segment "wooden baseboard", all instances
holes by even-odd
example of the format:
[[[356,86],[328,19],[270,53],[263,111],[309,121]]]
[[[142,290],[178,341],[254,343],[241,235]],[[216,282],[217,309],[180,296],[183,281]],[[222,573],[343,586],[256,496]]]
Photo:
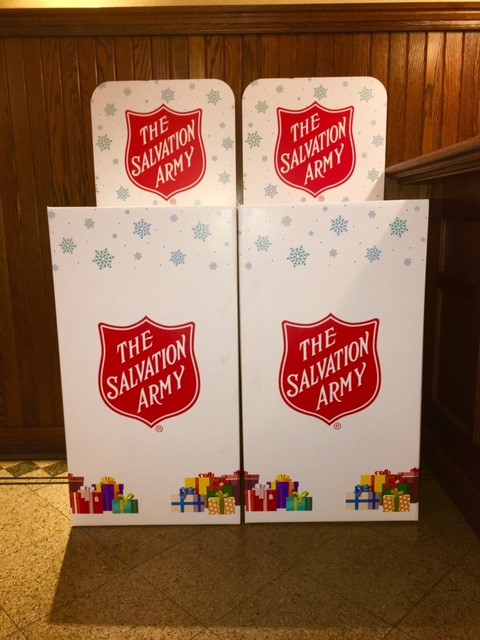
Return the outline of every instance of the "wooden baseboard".
[[[65,434],[63,428],[14,428],[10,429],[0,429],[0,459],[4,459],[53,458],[65,458],[66,453],[65,442]]]

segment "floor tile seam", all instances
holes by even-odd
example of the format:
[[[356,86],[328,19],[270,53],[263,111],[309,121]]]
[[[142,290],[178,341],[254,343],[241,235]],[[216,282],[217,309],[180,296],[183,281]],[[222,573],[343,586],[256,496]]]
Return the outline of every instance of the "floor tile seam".
[[[0,604],[0,609],[8,619],[14,626],[16,630],[15,632],[15,630],[11,632],[6,636],[6,640],[17,631],[22,633],[21,629],[5,608]]]

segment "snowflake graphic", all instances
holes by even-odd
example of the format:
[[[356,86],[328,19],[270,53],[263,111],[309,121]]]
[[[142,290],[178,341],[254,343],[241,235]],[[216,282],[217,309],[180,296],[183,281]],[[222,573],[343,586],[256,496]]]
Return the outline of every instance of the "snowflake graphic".
[[[114,116],[117,110],[114,104],[113,103],[109,103],[105,106],[104,110],[107,116]]]
[[[338,253],[337,250],[333,249],[331,251],[330,249],[329,255],[332,257],[336,257]]]
[[[127,96],[131,95],[131,89],[129,88],[125,88],[123,93],[124,93],[125,96]]]
[[[282,218],[281,223],[282,224],[286,227],[291,225],[292,219],[287,215]]]
[[[290,249],[290,254],[287,258],[292,264],[294,268],[301,265],[305,266],[307,258],[310,254],[306,252],[303,246],[298,247]]]
[[[407,266],[411,266],[412,262],[413,261],[409,258],[408,258],[404,260],[404,265]]]
[[[222,140],[222,146],[227,150],[234,148],[234,141],[229,137]]]
[[[73,252],[76,247],[75,243],[74,243],[72,238],[63,238],[61,243],[59,245],[62,250],[63,253],[73,253]]]
[[[211,262],[209,266],[210,270],[216,270],[218,266],[216,262]]]
[[[162,90],[161,95],[162,100],[163,100],[168,103],[174,100],[175,96],[175,92],[168,87],[164,90]]]
[[[346,233],[348,230],[347,226],[349,221],[338,214],[337,218],[331,219],[331,224],[330,231],[332,231],[338,235],[342,233]]]
[[[251,270],[253,266],[251,262],[247,262],[246,264],[245,262],[245,267],[247,270]]]
[[[378,171],[375,169],[370,169],[367,174],[367,178],[373,182],[377,180],[378,179],[380,175]]]
[[[230,182],[230,178],[231,178],[230,174],[224,171],[220,174],[219,175],[219,182],[223,183],[221,184],[226,184]]]
[[[98,268],[101,270],[105,268],[111,268],[112,264],[112,261],[115,257],[109,253],[108,249],[104,248],[106,249],[100,250],[95,250],[95,258],[91,261],[97,264]]]
[[[271,242],[268,237],[269,236],[258,236],[258,237],[254,244],[257,248],[257,251],[262,251],[267,252],[272,243]]]
[[[383,145],[384,143],[384,138],[380,135],[375,135],[373,138],[372,142],[374,146],[378,147]]]
[[[112,140],[107,136],[109,135],[103,134],[105,135],[98,136],[96,146],[98,146],[101,151],[108,150],[110,150],[110,146],[112,142]]]
[[[371,262],[377,261],[380,260],[380,256],[381,250],[380,250],[375,246],[374,246],[370,248],[367,248],[367,252],[365,257]]]
[[[95,221],[91,218],[87,218],[84,222],[84,226],[88,229],[92,229],[94,227],[95,223]]]
[[[134,222],[134,229],[133,233],[138,236],[142,239],[146,236],[151,234],[150,232],[151,224],[146,222],[143,218],[142,219],[136,222]]]
[[[319,100],[323,99],[327,97],[327,89],[322,85],[319,86],[314,89],[314,96]]]
[[[134,259],[137,260],[137,261],[142,259],[142,254],[140,252],[136,252],[134,255]]]
[[[266,113],[268,106],[266,101],[261,101],[259,100],[256,105],[257,114],[258,113]]]
[[[116,191],[117,195],[117,198],[122,200],[126,200],[130,196],[128,188],[122,187],[121,187]]]
[[[277,93],[283,93],[284,89],[283,85],[277,85],[276,90]]]
[[[406,220],[402,220],[397,217],[396,217],[394,221],[389,225],[391,230],[391,235],[395,235],[399,237],[401,237],[404,233],[408,231],[407,222]]]
[[[186,254],[184,254],[179,248],[178,250],[171,252],[171,256],[170,261],[176,266],[178,266],[185,263]]]
[[[194,239],[198,239],[204,241],[204,243],[207,238],[207,237],[211,235],[210,229],[208,224],[203,224],[205,223],[198,222],[196,226],[192,228],[192,229],[194,233]]]
[[[362,101],[369,102],[373,97],[373,92],[371,88],[366,88],[365,86],[359,93],[361,102]]]
[[[56,216],[56,212],[54,210],[50,210],[48,213],[48,216],[50,219],[54,219]]]
[[[220,92],[212,89],[207,95],[208,104],[209,103],[216,105],[221,99]]]
[[[376,217],[376,212],[374,210],[370,210],[368,213],[368,217],[372,219]]]
[[[276,195],[277,195],[277,186],[273,185],[270,183],[265,187],[264,188],[265,196],[272,198]]]
[[[177,214],[172,214],[170,217],[171,222],[175,223],[176,222],[178,221],[178,217]]]
[[[245,142],[249,145],[250,148],[257,147],[259,147],[261,142],[262,138],[258,133],[256,130],[255,132],[249,133],[248,132],[247,138]]]

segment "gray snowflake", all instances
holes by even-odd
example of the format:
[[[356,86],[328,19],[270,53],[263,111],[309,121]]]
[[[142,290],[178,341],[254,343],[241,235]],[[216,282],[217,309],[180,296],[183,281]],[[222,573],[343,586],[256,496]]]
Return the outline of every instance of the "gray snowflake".
[[[247,262],[246,264],[245,262],[245,267],[247,270],[251,270],[253,266],[251,262]]]
[[[56,212],[54,210],[50,210],[48,213],[48,216],[50,219],[54,219],[56,216]]]
[[[97,264],[98,268],[101,270],[105,268],[111,268],[112,264],[112,261],[115,257],[109,253],[108,249],[104,248],[106,249],[100,250],[95,250],[95,258],[91,261]]]
[[[223,184],[226,184],[231,181],[230,180],[231,177],[230,174],[224,171],[220,174],[219,175],[219,182]]]
[[[218,266],[216,262],[211,262],[209,266],[210,270],[216,270]]]
[[[211,235],[210,229],[208,224],[203,224],[205,223],[198,222],[196,226],[192,228],[192,229],[194,233],[194,239],[198,239],[204,241],[204,243],[207,238],[207,237]]]
[[[175,96],[175,92],[168,87],[166,89],[162,90],[161,95],[161,99],[168,103],[174,100]]]
[[[171,222],[175,222],[174,223],[178,221],[178,217],[177,214],[172,214],[170,217]]]
[[[261,101],[259,100],[256,105],[257,114],[258,113],[264,113],[267,111],[268,107],[267,102],[265,101]]]
[[[142,219],[138,221],[133,223],[134,229],[133,233],[138,236],[142,239],[146,236],[151,234],[150,232],[151,224],[146,222],[142,217]]]
[[[314,96],[319,100],[323,99],[327,97],[327,89],[322,85],[319,86],[314,89]]]
[[[408,258],[404,260],[404,265],[407,266],[411,266],[412,262],[413,261],[409,258]]]
[[[234,148],[234,141],[229,137],[222,140],[222,146],[227,150]]]
[[[130,198],[129,189],[124,187],[120,187],[116,192],[117,194],[117,198],[122,200],[126,200],[129,196]]]
[[[277,85],[276,88],[276,92],[279,93],[283,93],[284,89],[283,85]]]
[[[372,142],[374,146],[379,147],[379,146],[383,146],[384,142],[384,138],[380,135],[375,135],[373,138]]]
[[[397,217],[396,217],[394,221],[389,225],[391,230],[391,235],[394,235],[400,237],[406,232],[408,231],[407,222],[406,220],[402,220]]]
[[[62,250],[63,253],[71,253],[71,255],[76,247],[76,246],[72,238],[63,238],[60,244],[59,245]]]
[[[262,251],[267,252],[272,243],[271,242],[268,237],[269,236],[258,236],[258,237],[254,244],[257,248],[257,251]]]
[[[184,254],[180,249],[175,251],[171,252],[171,256],[170,261],[176,266],[178,266],[185,263],[186,254]]]
[[[107,116],[114,116],[117,110],[114,104],[113,103],[109,103],[105,106],[104,110]]]
[[[298,247],[290,249],[290,254],[287,258],[292,264],[294,268],[301,265],[305,266],[307,258],[310,254],[306,252],[303,246]]]
[[[282,224],[286,227],[291,225],[292,219],[287,215],[282,218],[281,223]]]
[[[220,92],[212,89],[207,95],[208,104],[209,103],[216,105],[221,99]]]
[[[247,134],[246,144],[251,148],[255,147],[259,147],[261,142],[262,138],[258,133],[259,132],[255,131]]]
[[[332,257],[336,257],[337,255],[337,250],[333,249],[331,251],[330,249],[329,255]]]
[[[125,96],[129,96],[131,93],[131,89],[127,87],[128,88],[125,88],[123,93],[124,93]]]
[[[367,252],[365,257],[371,262],[377,261],[380,260],[380,256],[381,250],[380,250],[375,246],[374,246],[370,248],[367,248]]]
[[[371,88],[364,87],[359,93],[361,102],[362,101],[369,102],[373,97],[373,92]]]
[[[137,261],[142,259],[142,254],[140,252],[136,252],[134,255],[134,259],[137,260]]]
[[[370,210],[368,213],[368,217],[373,219],[374,217],[375,219],[376,214],[377,213],[373,210]]]
[[[347,226],[349,221],[338,214],[337,218],[331,219],[331,225],[330,230],[337,234],[337,236],[342,233],[346,233],[348,230]]]
[[[277,195],[277,186],[270,183],[265,187],[264,188],[265,196],[272,198],[276,195]]]
[[[92,229],[94,227],[95,223],[95,221],[91,218],[87,218],[84,222],[84,226],[88,229]]]
[[[367,178],[373,182],[377,180],[378,179],[380,175],[378,171],[375,169],[370,169],[367,174]]]
[[[112,142],[112,140],[107,136],[109,135],[103,134],[105,135],[98,136],[96,144],[99,148],[102,151],[106,150],[110,150],[110,146]]]

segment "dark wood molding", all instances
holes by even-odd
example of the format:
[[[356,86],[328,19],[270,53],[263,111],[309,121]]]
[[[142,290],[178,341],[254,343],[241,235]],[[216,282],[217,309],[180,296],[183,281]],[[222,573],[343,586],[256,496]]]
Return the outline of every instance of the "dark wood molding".
[[[387,177],[401,183],[417,184],[441,180],[448,177],[465,176],[480,172],[480,135],[470,139],[440,150],[388,167],[386,171]]]
[[[37,454],[43,457],[64,457],[66,451],[64,427],[49,428],[35,427],[15,429],[0,429],[0,452],[5,459],[9,459],[13,457],[21,458]]]
[[[36,36],[161,35],[252,34],[338,33],[343,31],[368,33],[373,32],[456,31],[477,31],[480,27],[480,2],[467,3],[447,2],[420,3],[313,4],[267,5],[179,6],[119,8],[27,9],[0,9],[0,37]]]

